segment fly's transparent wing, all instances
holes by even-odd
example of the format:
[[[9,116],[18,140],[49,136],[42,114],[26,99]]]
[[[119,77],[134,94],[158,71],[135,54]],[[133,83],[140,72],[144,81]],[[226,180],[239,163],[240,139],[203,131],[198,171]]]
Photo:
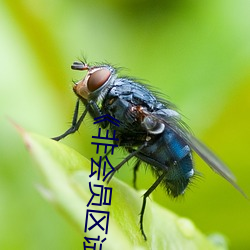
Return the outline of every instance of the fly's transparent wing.
[[[217,156],[200,141],[196,138],[190,134],[186,134],[185,138],[184,138],[186,141],[195,152],[216,172],[222,176],[230,182],[235,182],[236,180],[235,176],[233,174],[230,170]]]
[[[158,112],[150,115],[160,123],[162,123],[167,127],[168,127],[172,130],[183,140],[189,145],[191,149],[197,153],[211,168],[213,170],[220,175],[230,183],[244,196],[248,198],[241,188],[237,185],[235,176],[233,174],[225,164],[209,149],[201,142],[190,133],[185,125],[178,116],[174,115],[170,115],[169,116],[170,112],[165,110],[165,111]]]

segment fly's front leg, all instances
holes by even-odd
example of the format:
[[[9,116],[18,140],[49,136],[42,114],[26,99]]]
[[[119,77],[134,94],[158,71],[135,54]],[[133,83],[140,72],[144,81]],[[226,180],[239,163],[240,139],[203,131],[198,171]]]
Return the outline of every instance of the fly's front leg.
[[[81,115],[79,119],[78,120],[78,116],[79,110],[80,100],[78,99],[76,103],[71,127],[64,133],[62,135],[52,138],[54,140],[58,141],[64,138],[70,134],[75,133],[79,128],[86,115],[88,112],[94,117],[102,116],[103,115],[97,104],[93,101],[88,102],[84,111]],[[104,128],[107,127],[107,122],[104,122],[104,126],[102,123],[102,127]]]
[[[88,104],[90,105],[90,107],[89,112],[92,117],[95,118],[102,116],[103,114],[96,102],[95,102],[91,100],[90,100]],[[107,128],[108,126],[108,121],[102,121],[100,124],[101,127],[103,128]]]
[[[75,133],[79,128],[88,111],[89,107],[89,105],[86,106],[86,108],[80,117],[78,121],[77,118],[78,120],[79,104],[80,103],[79,98],[76,103],[71,127],[64,133],[62,135],[52,138],[54,140],[58,141],[62,139],[70,134]]]

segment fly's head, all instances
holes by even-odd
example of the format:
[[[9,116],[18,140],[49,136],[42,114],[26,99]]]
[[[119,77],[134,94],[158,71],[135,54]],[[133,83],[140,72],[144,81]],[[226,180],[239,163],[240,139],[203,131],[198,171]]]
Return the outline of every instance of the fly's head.
[[[93,99],[98,99],[98,97],[103,96],[105,92],[104,90],[106,86],[110,85],[114,80],[115,76],[116,78],[116,73],[114,68],[108,65],[93,66],[89,66],[88,64],[81,62],[74,62],[71,67],[72,69],[77,70],[86,70],[87,72],[86,76],[83,79],[76,83],[73,89],[76,95],[82,99],[82,98],[86,100]]]

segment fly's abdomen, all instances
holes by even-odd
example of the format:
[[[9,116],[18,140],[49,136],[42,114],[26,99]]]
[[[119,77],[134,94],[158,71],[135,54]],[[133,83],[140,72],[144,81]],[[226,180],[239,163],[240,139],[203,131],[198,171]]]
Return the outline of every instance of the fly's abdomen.
[[[170,195],[175,197],[183,193],[190,182],[190,178],[194,175],[193,162],[190,147],[182,140],[171,130],[165,129],[163,133],[159,135],[158,140],[153,140],[154,144],[150,144],[142,150],[143,155],[139,154],[138,158],[150,164],[153,168],[154,173],[158,176],[165,173],[165,176],[162,183],[165,187],[167,191]]]
[[[176,197],[184,193],[185,190],[190,182],[190,178],[192,177],[194,173],[193,166],[192,158],[191,154],[188,154],[188,155],[178,162],[175,162],[172,166],[171,164],[166,175],[166,177],[163,181],[163,185],[164,185],[169,195]]]
[[[190,178],[194,175],[193,162],[190,147],[182,140],[172,131],[166,129],[164,134],[167,144],[167,151],[170,155],[170,160],[167,164],[168,168],[165,179],[164,180],[164,184],[169,194],[175,197],[181,194],[183,194],[190,181]]]

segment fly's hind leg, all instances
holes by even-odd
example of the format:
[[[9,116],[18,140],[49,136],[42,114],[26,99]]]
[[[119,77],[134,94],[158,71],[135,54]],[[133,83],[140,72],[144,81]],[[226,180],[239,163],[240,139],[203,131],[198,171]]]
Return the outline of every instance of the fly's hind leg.
[[[162,181],[164,178],[166,174],[166,172],[163,172],[153,184],[148,190],[144,193],[143,198],[142,206],[140,214],[140,229],[145,241],[147,240],[146,234],[145,234],[143,226],[143,219],[146,206],[146,200],[148,197],[156,188]]]

